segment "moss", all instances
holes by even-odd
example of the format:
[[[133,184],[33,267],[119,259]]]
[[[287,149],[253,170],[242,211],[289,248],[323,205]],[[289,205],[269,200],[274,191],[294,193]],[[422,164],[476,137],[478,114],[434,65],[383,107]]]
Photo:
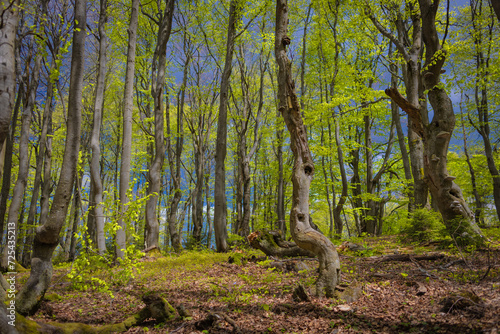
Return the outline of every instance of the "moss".
[[[15,260],[15,264],[16,272],[19,273],[25,272],[29,271],[29,270],[25,268],[20,264],[16,261]]]
[[[50,293],[52,294],[45,294],[44,299],[46,299],[48,301],[57,301],[62,300],[62,297],[55,293]]]

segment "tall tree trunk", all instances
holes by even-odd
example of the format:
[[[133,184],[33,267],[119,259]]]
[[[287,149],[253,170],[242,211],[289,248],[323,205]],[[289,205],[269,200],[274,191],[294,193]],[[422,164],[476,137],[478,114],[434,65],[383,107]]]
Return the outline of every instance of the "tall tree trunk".
[[[287,228],[285,217],[285,199],[284,174],[283,151],[283,129],[279,128],[276,132],[277,138],[277,149],[278,171],[277,198],[277,207],[276,205],[278,229],[282,232],[283,236],[286,236]],[[278,117],[280,116],[278,110]]]
[[[486,157],[488,169],[492,177],[494,203],[499,221],[500,219],[500,174],[495,162],[490,137],[490,115],[488,99],[488,90],[490,69],[489,68],[490,56],[489,51],[485,54],[482,50],[484,44],[481,29],[478,25],[478,18],[482,13],[482,0],[474,6],[471,0],[471,18],[474,34],[474,42],[476,49],[475,55],[476,65],[476,80],[474,97],[478,116],[478,123],[474,126],[482,138],[484,146],[484,153]],[[493,44],[491,28],[493,30],[493,23],[490,27],[489,37],[486,43]]]
[[[419,106],[407,100],[395,89],[387,89],[386,93],[404,110],[408,113],[418,133],[422,135],[424,143],[424,174],[431,193],[436,202],[448,231],[452,237],[459,245],[482,244],[484,240],[478,227],[472,218],[472,214],[463,197],[460,187],[452,181],[456,178],[448,174],[447,159],[448,147],[455,124],[455,117],[452,103],[440,81],[440,74],[446,58],[446,52],[442,51],[436,28],[435,19],[439,4],[428,0],[419,0],[420,11],[422,19],[422,36],[425,46],[425,63],[423,67],[422,79],[424,87],[428,93],[428,97],[434,111],[434,115],[431,123],[427,125],[425,115],[421,115]]]
[[[213,226],[211,220],[211,215],[210,210],[211,206],[210,201],[210,184],[209,186],[210,175],[208,174],[206,175],[205,176],[205,184],[206,206],[206,213],[208,230],[207,237],[207,249],[210,249],[212,240],[213,232]],[[207,170],[211,171],[210,170],[210,159],[206,162],[208,163]]]
[[[395,125],[398,141],[399,146],[402,159],[404,172],[406,181],[408,185],[412,183],[412,176],[411,169],[410,160],[406,146],[405,140],[405,136],[402,129],[398,106],[395,102],[391,100],[391,111],[392,119]],[[397,73],[398,67],[394,64],[390,64],[391,72],[391,87],[396,88],[398,80]],[[409,197],[408,212],[413,212],[414,208],[414,193],[411,192],[410,189],[405,189],[405,191]],[[391,45],[391,56],[392,54],[392,43]]]
[[[13,147],[16,130],[17,125],[18,115],[23,98],[24,92],[23,94],[24,87],[22,79],[18,89],[18,94],[15,105],[12,120],[12,124],[8,135],[5,141],[5,148],[3,148],[5,156],[3,173],[2,176],[2,186],[0,196],[0,237],[3,237],[7,207],[7,202],[9,198],[12,180],[11,181],[12,165]]]
[[[91,204],[93,207],[91,213],[95,222],[97,247],[99,254],[103,254],[106,250],[105,242],[104,227],[103,194],[103,189],[100,170],[100,161],[101,157],[100,150],[100,135],[102,120],[102,114],[104,103],[105,79],[107,61],[106,56],[107,42],[107,38],[105,30],[105,26],[107,22],[107,0],[100,0],[100,12],[98,29],[99,35],[99,48],[98,69],[93,118],[93,127],[91,141],[91,145],[92,155],[90,165],[92,188],[92,195]]]
[[[40,135],[37,155],[36,160],[36,168],[33,189],[27,222],[26,224],[29,229],[25,242],[22,261],[22,265],[27,268],[30,264],[31,258],[31,251],[34,235],[34,228],[32,227],[35,223],[35,219],[37,208],[39,194],[42,182],[42,173],[44,164],[43,164],[46,152],[47,136],[49,128],[49,123],[51,119],[53,94],[53,85],[50,81],[47,88],[47,95],[44,110],[42,127]],[[53,61],[52,65],[54,65]]]
[[[184,64],[183,77],[183,82],[180,93],[180,100],[178,101],[177,116],[177,126],[175,152],[171,146],[171,137],[170,114],[167,112],[167,148],[170,171],[170,176],[172,181],[171,190],[173,194],[170,204],[170,207],[167,220],[172,246],[176,252],[180,252],[182,247],[181,242],[181,236],[178,229],[178,225],[179,221],[178,216],[178,207],[182,197],[181,182],[181,158],[184,142],[184,130],[183,126],[185,98],[185,92],[189,70],[189,65],[191,56],[189,53]]]
[[[474,217],[477,225],[480,226],[484,225],[483,212],[484,204],[478,191],[477,187],[476,178],[476,174],[472,164],[468,150],[467,143],[467,138],[465,128],[464,119],[461,109],[461,118],[464,148],[464,156],[465,154],[467,164],[469,168],[469,172],[471,177],[471,182],[472,190],[475,200],[476,207]]]
[[[73,197],[73,201],[69,217],[70,218],[69,223],[69,228],[71,231],[70,238],[70,242],[68,256],[68,261],[72,262],[76,258],[76,254],[77,240],[76,235],[80,214],[80,204],[81,200],[80,187],[79,181],[80,183],[81,178],[77,178],[74,188]]]
[[[413,195],[409,198],[414,203],[410,203],[410,207],[421,208],[429,206],[428,199],[428,185],[422,172],[424,169],[424,145],[422,139],[423,131],[423,127],[428,125],[427,106],[425,97],[423,95],[423,86],[421,80],[421,72],[422,32],[419,13],[412,2],[407,2],[408,10],[411,14],[412,26],[412,38],[408,37],[408,32],[399,14],[396,20],[397,38],[387,31],[372,14],[369,8],[366,8],[370,18],[377,29],[394,44],[405,61],[407,66],[402,67],[403,80],[405,84],[407,97],[407,101],[417,108],[414,112],[414,117],[409,117],[408,126],[408,137],[411,165],[411,170],[413,178]]]
[[[54,197],[49,217],[45,224],[37,228],[33,248],[30,277],[16,297],[16,303],[17,311],[21,314],[27,314],[31,312],[43,297],[50,283],[52,276],[52,255],[59,242],[59,234],[65,220],[73,186],[77,167],[80,143],[82,98],[84,58],[86,31],[86,0],[76,0],[74,10],[74,25],[72,51],[71,72],[68,102],[67,123],[67,129],[64,154],[59,181]]]
[[[343,154],[340,138],[340,128],[339,121],[336,117],[334,120],[335,132],[335,141],[337,149],[337,155],[342,183],[342,188],[341,195],[333,212],[334,218],[335,228],[335,232],[340,235],[342,234],[343,225],[343,221],[341,217],[341,213],[348,196],[348,189],[349,187],[347,178],[347,174],[345,170]],[[346,225],[347,227],[347,220]]]
[[[236,35],[236,23],[238,19],[237,0],[231,0],[230,4],[227,34],[225,63],[222,75],[220,93],[219,112],[217,130],[215,165],[214,205],[214,227],[216,246],[218,252],[227,252],[227,204],[225,192],[226,181],[225,180],[225,162],[227,147],[227,112],[228,96],[232,66],[232,61],[234,50],[234,46]]]
[[[124,220],[124,216],[127,209],[128,200],[127,193],[130,181],[131,159],[132,134],[133,93],[135,68],[136,50],[137,35],[139,0],[132,0],[131,12],[129,26],[127,31],[129,36],[127,55],[127,61],[124,92],[122,141],[120,167],[119,199],[120,199],[118,224],[120,228],[116,232],[116,255],[119,259],[124,257],[124,251],[126,247],[126,224]]]
[[[149,169],[148,178],[149,183],[148,192],[148,197],[146,205],[146,247],[158,246],[159,232],[159,225],[156,213],[156,209],[161,186],[161,175],[165,158],[164,135],[164,124],[163,89],[165,84],[166,66],[166,49],[168,41],[170,37],[175,0],[168,0],[165,9],[160,18],[158,29],[157,43],[153,57],[152,72],[152,85],[151,92],[154,102],[155,138],[155,157]]]
[[[15,230],[15,236],[14,240],[9,239],[8,245],[10,246],[12,240],[17,246],[18,235],[20,231],[18,223],[19,221],[19,211],[24,209],[21,205],[24,200],[24,194],[27,182],[30,162],[29,145],[30,130],[33,111],[35,105],[36,93],[38,86],[42,57],[41,53],[35,50],[36,46],[33,44],[30,53],[34,52],[37,53],[30,82],[26,85],[28,89],[27,96],[27,100],[21,117],[22,121],[19,143],[19,168],[17,180],[14,188],[11,202],[8,214],[8,224],[9,230]],[[3,253],[1,267],[6,269],[9,261],[9,249],[10,247],[5,247]]]
[[[291,68],[291,62],[286,55],[286,45],[290,44],[290,39],[287,35],[288,19],[288,8],[286,0],[277,0],[276,12],[275,54],[279,69],[278,81],[279,103],[279,109],[283,116],[291,137],[291,147],[295,160],[292,175],[293,190],[292,203],[292,209],[290,215],[290,229],[294,240],[299,247],[311,251],[317,255],[319,260],[319,276],[316,282],[316,295],[321,296],[333,297],[335,287],[340,280],[340,262],[335,247],[327,237],[312,228],[309,223],[309,189],[314,173],[314,165],[308,143],[304,125],[301,116],[300,105],[295,92],[295,84],[292,77]]]
[[[2,20],[2,24],[0,27],[0,59],[3,59],[0,63],[0,146],[1,148],[8,134],[11,120],[11,114],[14,106],[16,86],[15,43],[19,14],[19,0],[2,0],[0,4],[0,12]]]

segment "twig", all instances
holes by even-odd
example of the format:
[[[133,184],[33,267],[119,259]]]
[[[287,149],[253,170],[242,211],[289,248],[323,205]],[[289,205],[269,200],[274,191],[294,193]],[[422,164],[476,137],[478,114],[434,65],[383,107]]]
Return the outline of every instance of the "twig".
[[[170,332],[171,333],[175,333],[177,332],[187,325],[187,322],[184,322],[181,326]]]
[[[430,273],[424,268],[410,255],[410,258],[411,262],[415,264],[421,272],[425,274],[428,277],[438,278],[439,280],[439,277],[435,275]]]
[[[222,318],[227,322],[233,327],[233,331],[237,333],[240,333],[240,331],[235,321],[225,314],[221,312],[215,312],[213,313],[216,317],[221,318]]]

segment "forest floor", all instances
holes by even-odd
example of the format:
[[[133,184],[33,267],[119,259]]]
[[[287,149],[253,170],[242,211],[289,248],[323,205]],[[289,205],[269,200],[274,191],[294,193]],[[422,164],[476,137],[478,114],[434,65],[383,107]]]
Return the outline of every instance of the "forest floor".
[[[292,290],[300,283],[310,292],[314,284],[318,264],[315,259],[287,260],[276,268],[276,261],[267,259],[264,254],[253,250],[238,250],[225,254],[203,251],[156,257],[144,257],[135,278],[122,285],[111,285],[109,292],[77,291],[67,277],[69,265],[56,269],[51,287],[39,310],[31,319],[41,322],[77,322],[98,325],[120,322],[144,307],[141,297],[148,291],[155,291],[165,298],[175,307],[184,307],[192,316],[158,324],[151,318],[140,326],[130,328],[127,333],[303,333],[494,333],[500,332],[500,244],[497,240],[487,249],[464,253],[451,249],[440,249],[436,246],[402,246],[396,237],[366,238],[360,243],[370,248],[356,253],[346,250],[339,252],[342,269],[342,282],[339,289],[359,287],[359,299],[348,303],[344,300],[311,297],[309,302],[296,302],[292,297]],[[390,261],[389,254],[440,255],[436,260],[419,260],[413,256],[410,261]],[[118,274],[114,267],[94,274],[110,283]],[[202,322],[210,313],[219,315],[214,323]],[[21,273],[16,281],[21,285],[27,279],[28,273]]]

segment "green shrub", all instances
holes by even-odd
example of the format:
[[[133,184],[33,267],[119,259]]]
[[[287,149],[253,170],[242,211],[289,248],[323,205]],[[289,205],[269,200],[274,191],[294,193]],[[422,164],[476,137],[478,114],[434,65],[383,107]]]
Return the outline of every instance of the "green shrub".
[[[418,209],[409,215],[409,218],[406,218],[403,223],[400,230],[403,240],[407,240],[411,242],[422,242],[436,240],[446,234],[445,229],[440,213],[425,209]]]

